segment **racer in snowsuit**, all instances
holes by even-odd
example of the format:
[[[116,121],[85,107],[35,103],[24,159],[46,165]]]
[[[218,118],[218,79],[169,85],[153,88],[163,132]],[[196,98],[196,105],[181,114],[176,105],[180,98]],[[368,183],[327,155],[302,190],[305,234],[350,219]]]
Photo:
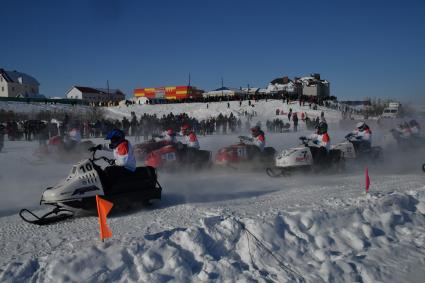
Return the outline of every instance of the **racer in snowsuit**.
[[[191,130],[189,125],[186,124],[181,127],[181,132],[182,136],[184,136],[186,144],[188,148],[199,149],[200,147],[196,134]]]
[[[115,165],[106,167],[103,172],[103,178],[106,180],[107,186],[117,181],[125,179],[129,174],[133,174],[136,170],[136,161],[131,143],[125,139],[125,135],[124,132],[118,129],[114,129],[108,133],[105,139],[110,140],[110,144],[98,145],[89,149],[90,151],[103,150],[112,151],[115,159]]]
[[[410,131],[412,136],[419,136],[420,132],[420,126],[416,120],[411,120],[409,123]]]
[[[310,149],[312,153],[314,162],[319,163],[327,162],[327,161],[329,153],[331,147],[330,138],[327,132],[328,127],[326,122],[322,121],[316,126],[316,131],[309,137],[312,143],[313,143],[318,146],[317,147],[311,146]]]
[[[74,149],[81,141],[81,134],[78,128],[72,128],[68,133],[68,135],[64,137],[63,142],[64,148],[66,151],[70,151]]]
[[[350,141],[353,145],[356,151],[356,152],[363,151],[367,150],[371,148],[372,138],[372,133],[369,126],[363,122],[359,122],[356,126],[355,130],[352,131],[351,135],[349,135],[350,139]]]
[[[161,136],[163,140],[169,142],[170,144],[174,144],[177,143],[176,133],[172,130],[174,129],[167,129],[169,130],[165,131],[163,135]]]
[[[252,143],[262,152],[264,151],[265,143],[265,135],[264,133],[259,126],[256,126],[252,128],[251,129]]]
[[[399,134],[399,137],[406,140],[410,138],[412,134],[409,124],[405,122],[405,123],[399,125],[396,129],[396,130]]]

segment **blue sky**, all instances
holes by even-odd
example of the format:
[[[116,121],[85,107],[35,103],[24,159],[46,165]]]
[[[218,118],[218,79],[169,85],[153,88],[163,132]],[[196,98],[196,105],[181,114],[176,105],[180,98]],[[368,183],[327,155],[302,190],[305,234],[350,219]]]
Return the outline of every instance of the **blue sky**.
[[[1,1],[0,17],[2,25],[0,48],[0,68],[25,72],[37,78],[41,84],[40,92],[48,96],[63,96],[72,85],[105,87],[108,79],[111,88],[120,88],[130,96],[134,88],[186,84],[190,72],[193,85],[207,90],[219,87],[223,76],[225,85],[235,87],[250,85],[264,87],[273,79],[284,75],[301,76],[316,72],[331,82],[331,93],[341,99],[361,99],[368,97],[397,98],[404,101],[425,100],[425,0],[387,1],[282,1],[232,1],[228,0],[210,1],[113,1],[109,0],[57,1],[22,1]]]

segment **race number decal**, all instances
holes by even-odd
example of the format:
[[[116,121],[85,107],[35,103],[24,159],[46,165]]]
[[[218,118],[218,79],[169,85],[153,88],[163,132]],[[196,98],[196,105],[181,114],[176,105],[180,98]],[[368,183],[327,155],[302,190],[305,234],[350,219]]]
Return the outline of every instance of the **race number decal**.
[[[172,153],[167,153],[162,156],[164,160],[171,161],[172,161],[176,160],[176,156],[174,152],[170,152]]]
[[[83,165],[78,168],[83,172],[84,175],[87,172],[89,172],[93,170],[93,168],[91,164],[89,163],[85,164],[87,165]]]
[[[245,158],[246,156],[246,148],[239,148],[238,147],[237,152],[238,157],[242,157]]]

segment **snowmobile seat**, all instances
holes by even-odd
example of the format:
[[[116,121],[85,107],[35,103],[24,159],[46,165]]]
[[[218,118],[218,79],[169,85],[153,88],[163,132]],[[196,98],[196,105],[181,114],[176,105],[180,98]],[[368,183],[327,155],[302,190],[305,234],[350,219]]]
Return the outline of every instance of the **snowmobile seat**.
[[[149,166],[145,167],[137,167],[135,172],[132,172],[122,167],[112,166],[113,168],[108,167],[109,169],[105,170],[104,177],[106,177],[106,182],[104,182],[105,192],[106,195],[111,194],[120,194],[122,193],[135,192],[154,190],[157,183],[157,177],[156,172],[154,168]]]
[[[273,156],[275,155],[276,151],[273,147],[265,147],[264,150],[263,155],[268,157]]]
[[[338,162],[341,158],[341,150],[337,149],[331,149],[328,154],[329,160],[331,162]]]

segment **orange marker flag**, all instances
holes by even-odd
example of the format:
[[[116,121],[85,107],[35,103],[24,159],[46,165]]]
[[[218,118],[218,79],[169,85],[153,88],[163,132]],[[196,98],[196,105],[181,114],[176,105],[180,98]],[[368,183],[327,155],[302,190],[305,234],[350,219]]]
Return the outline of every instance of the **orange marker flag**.
[[[102,241],[106,238],[108,238],[112,237],[112,232],[107,225],[106,218],[113,206],[113,203],[110,202],[101,198],[97,195],[96,196],[96,200],[98,213],[100,229],[100,237]]]
[[[368,167],[366,167],[365,172],[365,186],[366,184],[365,188],[367,194],[368,193],[370,185],[370,178],[368,172]]]

